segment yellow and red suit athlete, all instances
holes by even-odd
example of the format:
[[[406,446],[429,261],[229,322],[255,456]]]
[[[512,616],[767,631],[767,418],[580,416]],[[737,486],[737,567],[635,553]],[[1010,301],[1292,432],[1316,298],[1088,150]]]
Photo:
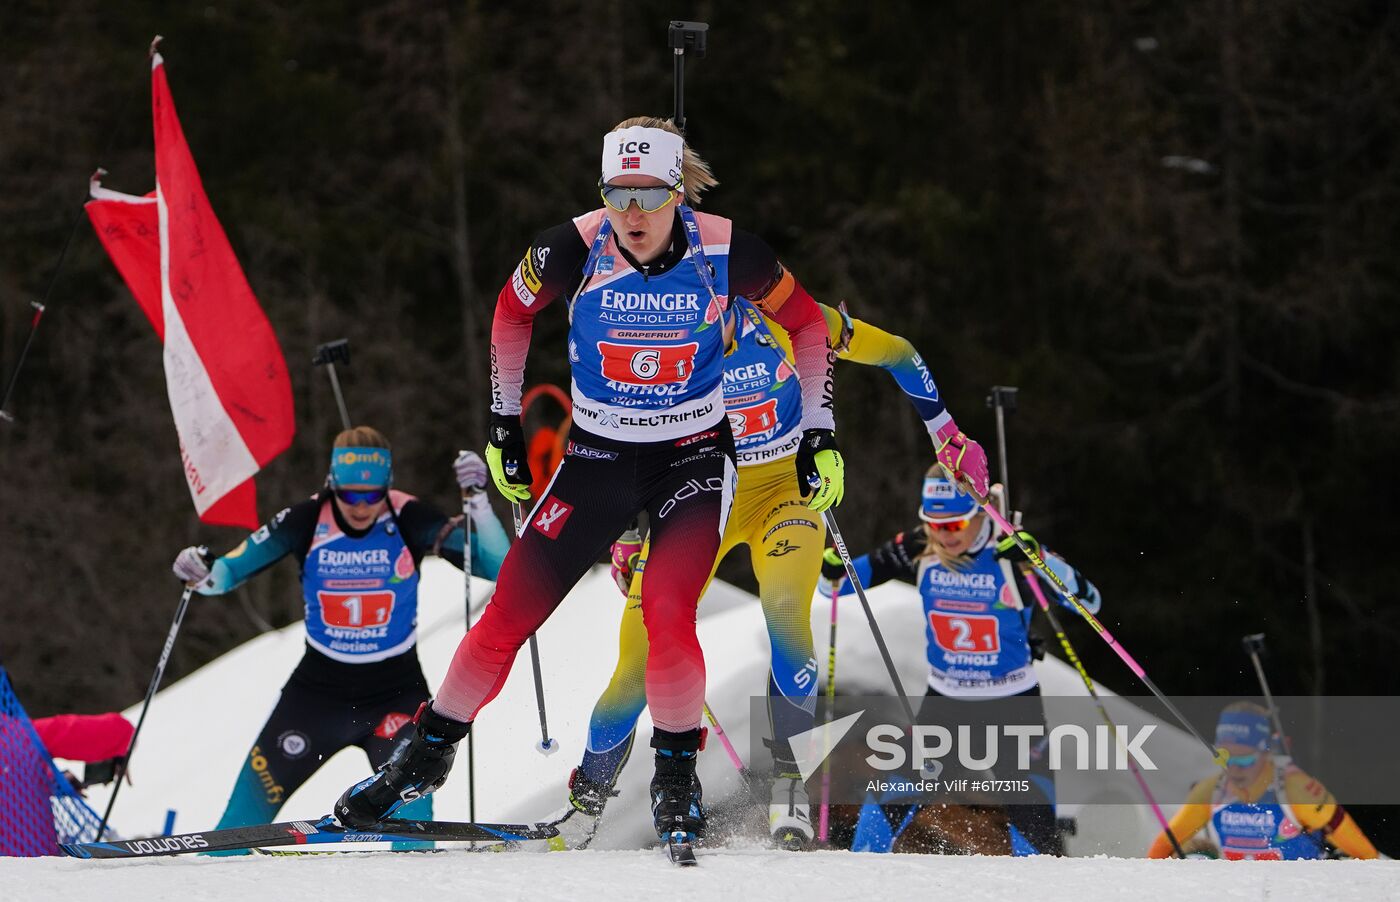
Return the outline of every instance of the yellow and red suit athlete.
[[[810,627],[810,608],[819,575],[826,534],[822,519],[805,503],[792,476],[791,457],[801,436],[798,386],[791,363],[792,350],[785,332],[768,318],[740,302],[736,345],[726,360],[725,399],[738,450],[738,487],[715,564],[737,545],[747,544],[770,639],[771,659],[768,693],[774,733],[784,754],[787,738],[812,728],[818,669]],[[640,605],[640,592],[647,549],[630,583],[628,603],[620,626],[618,666],[591,716],[587,748],[579,770],[595,783],[612,786],[630,750],[636,722],[645,704],[645,674],[648,646]],[[950,419],[924,362],[908,341],[821,304],[831,344],[841,359],[887,369],[913,404],[931,436]]]
[[[1198,782],[1192,789],[1187,800],[1170,821],[1170,829],[1181,844],[1206,826],[1224,858],[1235,860],[1323,858],[1325,841],[1355,859],[1375,859],[1379,853],[1357,824],[1321,783],[1285,759],[1261,752],[1256,774],[1233,774],[1234,768]],[[1174,853],[1169,838],[1161,832],[1148,850],[1148,858],[1168,858]]]

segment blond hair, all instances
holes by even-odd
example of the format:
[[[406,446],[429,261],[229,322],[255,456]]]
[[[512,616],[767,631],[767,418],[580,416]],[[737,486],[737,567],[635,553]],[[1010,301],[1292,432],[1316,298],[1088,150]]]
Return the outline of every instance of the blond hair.
[[[386,450],[392,450],[387,438],[375,428],[367,426],[356,426],[341,432],[336,436],[333,444],[333,448],[359,447],[382,448]]]
[[[687,204],[694,207],[700,206],[702,193],[719,184],[707,162],[685,142],[683,146],[682,176],[681,185],[685,192]],[[684,138],[683,132],[670,120],[656,117],[639,116],[626,119],[616,125],[612,131],[617,131],[636,126],[659,129]]]

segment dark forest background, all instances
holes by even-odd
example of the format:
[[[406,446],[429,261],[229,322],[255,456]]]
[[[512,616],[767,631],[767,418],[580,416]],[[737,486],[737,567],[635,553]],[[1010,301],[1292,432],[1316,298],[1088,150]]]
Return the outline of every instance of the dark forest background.
[[[1103,620],[1169,693],[1254,693],[1241,634],[1267,631],[1276,693],[1392,692],[1400,631],[1392,521],[1400,446],[1396,243],[1400,226],[1400,8],[1361,0],[1214,0],[1207,2],[846,3],[827,0],[774,4],[391,2],[7,2],[0,13],[0,361],[8,375],[97,165],[108,168],[107,186],[139,195],[153,186],[147,43],[160,32],[176,103],[210,198],[280,339],[293,376],[299,435],[258,481],[264,517],[318,487],[338,418],[325,376],[309,365],[317,343],[348,336],[355,356],[341,375],[353,417],[391,435],[399,485],[449,508],[456,505],[449,464],[458,446],[484,446],[488,328],[496,294],[535,232],[594,206],[599,136],[625,116],[671,112],[668,18],[710,22],[710,56],[688,68],[689,138],[722,180],[703,206],[765,237],[814,294],[908,337],[923,353],[962,427],[996,453],[988,386],[1019,385],[1022,409],[1010,420],[1011,484],[1028,526],[1073,561],[1103,589]],[[227,550],[241,535],[197,524],[181,472],[157,340],[85,222],[81,223],[0,436],[0,657],[33,714],[116,709],[141,699],[180,592],[169,561],[187,543]],[[851,366],[838,372],[838,431],[849,466],[841,523],[851,545],[862,549],[911,524],[929,440],[886,375]],[[293,567],[281,566],[226,600],[197,600],[176,648],[167,681],[302,611]],[[566,381],[562,309],[538,325],[527,380]],[[1072,628],[1090,671],[1121,692],[1138,688],[1083,625]],[[732,559],[721,575],[751,586],[745,557]]]

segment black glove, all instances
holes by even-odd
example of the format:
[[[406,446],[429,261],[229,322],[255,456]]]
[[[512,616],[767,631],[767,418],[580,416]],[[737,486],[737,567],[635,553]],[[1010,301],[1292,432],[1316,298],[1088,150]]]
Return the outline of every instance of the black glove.
[[[1028,559],[1009,535],[1001,539],[996,545],[996,551],[995,555],[998,560],[1009,560],[1013,563],[1027,562]],[[1043,556],[1039,542],[1033,535],[1024,530],[1018,530],[1016,534],[1037,556]]]
[[[493,413],[490,420],[488,444],[486,458],[493,482],[501,493],[513,501],[523,502],[529,500],[529,487],[534,479],[529,465],[523,430],[519,415],[502,415]]]
[[[821,568],[821,577],[833,582],[846,577],[845,567],[839,553],[833,548],[827,548],[823,553]]]
[[[1044,659],[1046,654],[1044,638],[1037,634],[1032,632],[1027,637],[1030,654],[1033,661],[1039,661]]]

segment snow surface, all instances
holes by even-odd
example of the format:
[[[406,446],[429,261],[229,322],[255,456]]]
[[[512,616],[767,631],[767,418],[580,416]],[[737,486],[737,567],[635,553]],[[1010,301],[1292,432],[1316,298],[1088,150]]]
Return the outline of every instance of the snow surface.
[[[317,899],[362,902],[403,899],[504,900],[605,899],[609,902],[725,899],[761,899],[765,902],[877,899],[886,900],[922,899],[961,902],[1083,902],[1130,899],[1134,902],[1196,902],[1200,900],[1316,900],[1400,900],[1400,864],[1393,862],[1255,862],[965,857],[860,854],[845,852],[784,853],[762,850],[702,850],[698,868],[676,869],[656,851],[589,851],[543,854],[524,853],[348,854],[291,858],[167,858],[139,862],[56,859],[0,859],[0,896],[8,900],[104,900],[108,902]]]
[[[335,854],[289,858],[177,858],[134,862],[0,858],[0,899],[126,899],[366,898],[444,888],[494,899],[579,897],[607,892],[611,899],[655,899],[656,891],[685,892],[688,898],[755,896],[809,900],[870,893],[955,894],[960,901],[1032,896],[1041,900],[1241,898],[1400,899],[1400,866],[1390,862],[1225,863],[1127,860],[1100,857],[1074,860],[862,855],[834,852],[797,854],[768,851],[759,840],[731,840],[722,848],[703,850],[701,868],[679,872],[654,851],[638,851],[654,841],[646,808],[647,756],[640,751],[625,771],[592,850],[568,853]],[[123,788],[112,821],[123,836],[159,834],[169,808],[176,812],[176,833],[214,827],[246,753],[304,648],[300,623],[256,638],[159,693],[149,713],[133,763],[134,784]],[[616,635],[623,602],[602,566],[585,577],[539,634],[550,727],[562,750],[548,758],[534,751],[539,732],[528,654],[523,651],[500,697],[482,713],[476,728],[478,820],[537,821],[563,805],[566,778],[582,752],[588,716],[616,661]],[[716,581],[702,603],[699,629],[708,667],[708,700],[742,755],[749,758],[749,698],[766,690],[768,647],[761,612],[754,596]],[[441,561],[428,560],[420,592],[420,654],[430,687],[438,685],[463,632],[462,575]],[[1067,842],[1072,855],[1140,856],[1158,829],[1146,805],[1110,804],[1059,811],[1078,818],[1078,833]],[[921,609],[913,587],[892,583],[868,593],[908,692],[921,695],[925,676]],[[842,606],[838,643],[838,678],[843,692],[888,692],[888,680],[858,604]],[[280,819],[316,818],[326,813],[342,789],[369,773],[363,753],[351,748],[333,758],[284,805]],[[733,803],[742,786],[737,774],[713,736],[699,769],[713,807]],[[466,819],[466,770],[463,760],[435,799],[437,818]],[[1047,695],[1085,694],[1077,674],[1066,664],[1049,657],[1037,667]],[[818,603],[811,618],[819,650],[825,646],[830,606]],[[472,586],[477,617],[494,585],[477,579]],[[1136,799],[1129,787],[1105,787],[1105,800]],[[89,802],[101,812],[106,791],[95,787]],[[197,597],[191,620],[202,605],[232,602]],[[644,714],[639,736],[649,736],[651,724]],[[1175,730],[1183,748],[1192,740]]]

